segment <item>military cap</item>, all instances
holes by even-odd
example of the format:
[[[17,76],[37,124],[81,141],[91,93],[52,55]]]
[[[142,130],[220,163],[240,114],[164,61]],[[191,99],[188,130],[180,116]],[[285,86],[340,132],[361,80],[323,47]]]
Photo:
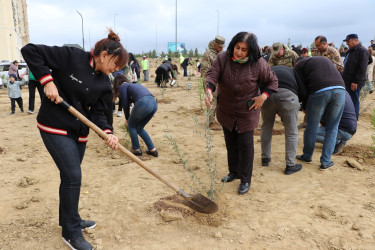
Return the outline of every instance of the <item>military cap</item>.
[[[272,45],[273,50],[272,54],[278,54],[283,47],[283,44],[281,42],[277,42]]]
[[[353,38],[358,39],[358,35],[356,34],[350,34],[348,35],[347,35],[345,40],[342,41],[347,41],[351,39],[355,39]]]
[[[223,48],[224,46],[225,48],[225,38],[221,36],[216,36],[215,39],[215,43],[219,45],[219,46]]]

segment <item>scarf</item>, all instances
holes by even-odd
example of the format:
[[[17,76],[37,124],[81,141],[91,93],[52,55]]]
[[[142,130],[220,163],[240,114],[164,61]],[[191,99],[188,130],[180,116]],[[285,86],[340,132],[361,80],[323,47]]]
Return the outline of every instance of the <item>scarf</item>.
[[[237,62],[235,63],[243,64],[247,62],[249,58],[250,57],[246,57],[242,59],[236,60],[235,57],[232,57],[232,61]]]

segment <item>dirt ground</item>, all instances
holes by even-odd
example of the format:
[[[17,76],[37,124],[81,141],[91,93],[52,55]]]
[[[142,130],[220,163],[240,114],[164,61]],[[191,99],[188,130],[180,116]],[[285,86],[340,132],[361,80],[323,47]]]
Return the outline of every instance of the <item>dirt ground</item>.
[[[198,187],[205,196],[203,187],[217,193],[215,200],[219,207],[218,212],[210,215],[200,214],[180,204],[174,191],[133,162],[119,151],[110,150],[95,133],[90,133],[85,157],[82,166],[83,176],[79,209],[82,218],[97,221],[96,228],[84,231],[84,237],[98,249],[375,249],[375,174],[374,159],[368,157],[374,132],[370,120],[375,101],[375,94],[369,95],[362,102],[362,108],[357,132],[340,154],[332,157],[336,165],[327,171],[319,171],[319,162],[322,146],[317,144],[312,164],[303,164],[303,170],[290,176],[284,175],[285,161],[284,135],[281,122],[277,118],[272,145],[272,161],[269,167],[261,167],[259,134],[254,136],[255,146],[254,172],[250,191],[242,196],[237,195],[238,180],[222,185],[219,179],[228,173],[223,131],[207,131],[199,125],[205,122],[197,85],[198,77],[183,78],[181,69],[176,86],[163,89],[157,88],[154,82],[154,69],[160,62],[151,61],[150,82],[143,83],[158,98],[159,108],[155,116],[146,127],[160,153],[158,159],[147,155],[140,157],[147,165],[190,194]],[[10,115],[10,102],[3,88],[0,93],[1,136],[0,141],[0,249],[68,249],[61,239],[61,229],[58,225],[58,200],[59,172],[45,148],[36,125],[36,114],[21,113],[18,108],[15,115]],[[124,117],[114,116],[115,133],[120,139],[121,143],[129,148],[129,138],[123,129]],[[212,167],[217,171],[216,178],[210,175],[206,145],[211,146]],[[28,104],[28,91],[26,87],[22,89],[25,112]],[[300,129],[298,153],[302,152],[304,131]],[[360,165],[355,168],[348,165],[347,160],[354,160]],[[197,184],[192,175],[200,178],[201,184]],[[35,107],[39,107],[39,98],[37,94]],[[145,151],[145,145],[142,140],[141,147]],[[192,87],[188,91],[188,82]]]

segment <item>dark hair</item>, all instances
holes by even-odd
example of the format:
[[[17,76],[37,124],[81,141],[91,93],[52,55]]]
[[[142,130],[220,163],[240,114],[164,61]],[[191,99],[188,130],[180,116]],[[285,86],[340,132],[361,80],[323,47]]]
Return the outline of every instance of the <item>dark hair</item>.
[[[119,88],[124,82],[128,82],[127,78],[123,75],[122,74],[118,74],[114,79],[113,94],[113,102],[119,95]]]
[[[139,69],[140,65],[137,60],[133,53],[129,53],[129,63],[133,61],[135,63],[139,66],[138,67]]]
[[[116,59],[116,60],[115,64],[120,68],[122,68],[127,64],[128,60],[128,54],[126,50],[122,45],[120,42],[120,39],[117,34],[116,34],[110,29],[108,29],[109,32],[108,37],[97,42],[96,42],[95,46],[92,50],[92,52],[95,56],[99,56],[102,51],[106,51],[109,55],[113,55],[111,59]]]
[[[259,46],[257,42],[257,38],[254,33],[242,32],[238,32],[232,39],[228,46],[227,51],[229,52],[229,56],[232,58],[233,57],[234,49],[235,45],[239,42],[245,42],[248,46],[248,55],[247,55],[249,58],[247,63],[253,64],[258,61],[259,58],[261,57],[260,50]]]
[[[322,43],[324,42],[327,43],[327,40],[325,36],[320,35],[316,37],[314,41],[315,41],[319,40],[321,44]]]

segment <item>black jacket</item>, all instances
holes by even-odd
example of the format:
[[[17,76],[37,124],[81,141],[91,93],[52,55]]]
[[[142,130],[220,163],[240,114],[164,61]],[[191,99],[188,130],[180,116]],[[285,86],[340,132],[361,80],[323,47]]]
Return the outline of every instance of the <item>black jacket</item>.
[[[68,47],[53,47],[41,45],[28,44],[21,49],[22,55],[35,77],[43,86],[52,80],[55,84],[61,97],[99,127],[107,133],[112,133],[112,123],[113,119],[112,110],[112,90],[110,81],[108,76],[100,72],[95,72],[95,66],[92,54],[76,48]],[[38,128],[46,132],[68,136],[80,142],[86,142],[89,132],[89,128],[71,114],[62,106],[50,101],[48,98],[43,98],[42,103],[37,118]]]
[[[307,99],[307,91],[306,87],[300,79],[298,75],[295,71],[295,70],[288,66],[282,65],[278,65],[276,66],[272,66],[270,70],[274,71],[278,79],[278,87],[280,88],[284,88],[289,90],[296,94],[298,97],[300,102],[301,102]]]
[[[321,56],[316,56],[314,57],[309,57],[301,60],[297,62],[295,66],[295,70],[298,74],[300,78],[306,86],[308,95],[312,94],[319,90],[329,87],[338,86],[345,87],[344,82],[339,72],[336,67],[331,60],[325,57]],[[307,99],[302,101],[302,108],[305,109],[307,103]]]
[[[368,50],[359,43],[355,48],[349,49],[346,55],[344,62],[345,69],[342,73],[343,78],[345,83],[346,89],[350,89],[351,83],[356,83],[361,87],[365,84],[366,80],[366,72],[369,60],[369,55]]]

